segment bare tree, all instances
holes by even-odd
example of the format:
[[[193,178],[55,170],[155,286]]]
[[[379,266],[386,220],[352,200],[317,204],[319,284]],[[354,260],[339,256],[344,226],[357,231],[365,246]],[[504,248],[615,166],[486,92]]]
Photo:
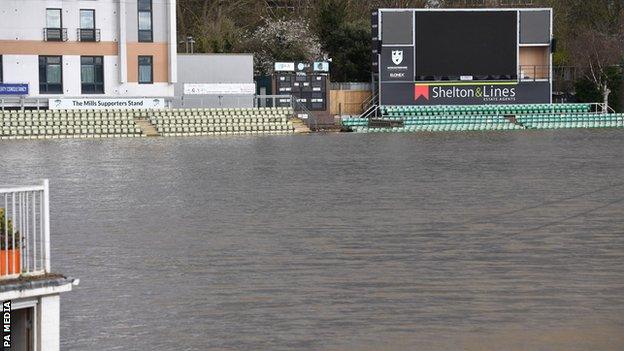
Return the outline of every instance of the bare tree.
[[[602,94],[604,103],[607,104],[610,92],[608,85],[609,82],[607,69],[619,65],[624,56],[624,47],[623,42],[624,38],[618,33],[612,34],[601,32],[594,30],[587,30],[580,33],[578,37],[569,45],[570,56],[572,60],[586,78],[591,81]]]
[[[621,0],[594,0],[590,2],[582,0],[552,0],[552,4],[555,9],[555,23],[558,27],[557,32],[563,42],[566,63],[576,67],[581,74],[592,83],[603,96],[603,102],[607,104],[609,96],[609,78],[608,71],[621,64],[624,57],[624,6]]]

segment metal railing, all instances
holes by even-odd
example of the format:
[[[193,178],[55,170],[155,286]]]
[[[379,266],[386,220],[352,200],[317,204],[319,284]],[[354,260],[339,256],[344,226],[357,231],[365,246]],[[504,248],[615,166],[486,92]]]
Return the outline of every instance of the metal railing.
[[[11,108],[18,108],[23,110],[27,108],[36,109],[44,109],[48,107],[48,98],[28,98],[24,96],[7,96],[0,98],[0,110],[3,110]]]
[[[225,95],[185,95],[173,98],[171,105],[175,108],[232,108],[241,107],[245,108],[254,107],[292,107],[292,99],[290,95],[261,95],[239,94],[229,94]]]
[[[44,28],[43,31],[44,41],[56,41],[58,42],[63,41],[68,41],[67,28]]]
[[[518,77],[520,81],[532,81],[549,80],[550,76],[550,66],[546,65],[520,65],[518,71]]]
[[[42,185],[33,186],[11,187],[0,188],[0,280],[12,279],[24,275],[40,275],[50,272],[50,235],[49,212],[49,184],[47,178]]]
[[[254,95],[226,94],[228,95],[184,95],[172,98],[171,106],[175,108],[218,108],[241,107],[251,107],[254,103]]]
[[[84,29],[81,28],[77,29],[77,40],[80,42],[99,42],[100,40],[100,29]]]
[[[295,99],[292,95],[254,95],[254,107],[294,107],[294,103]]]
[[[378,93],[373,93],[369,98],[362,103],[362,114],[366,113],[367,111],[372,110],[374,113],[376,117],[377,115],[378,110],[377,106],[379,105],[379,97]]]
[[[376,118],[379,117],[379,106],[375,104],[374,104],[370,106],[358,117],[362,118],[366,118],[369,119],[369,123],[372,118]]]
[[[569,66],[553,66],[553,92],[566,93],[573,93],[575,90],[575,84],[581,76],[579,67]]]
[[[365,91],[369,91],[373,88],[370,82],[331,82],[330,85],[330,89],[333,90],[346,90]]]
[[[319,125],[318,120],[314,114],[306,107],[304,103],[300,102],[295,98],[291,96],[285,96],[286,98],[290,98],[291,105],[294,111],[294,115],[302,121],[306,126],[312,130],[318,130]]]
[[[352,115],[359,115],[364,112],[365,108],[364,107],[364,103],[360,102],[339,102],[338,105],[338,110],[336,114],[339,116]]]

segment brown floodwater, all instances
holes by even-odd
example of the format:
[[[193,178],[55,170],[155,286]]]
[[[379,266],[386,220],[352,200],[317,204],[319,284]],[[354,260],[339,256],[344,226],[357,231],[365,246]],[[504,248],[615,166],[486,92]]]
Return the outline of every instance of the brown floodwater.
[[[0,182],[12,184],[48,177],[51,183],[52,266],[55,271],[81,279],[80,286],[62,296],[61,349],[68,350],[624,350],[624,130],[563,130],[489,133],[369,134],[201,138],[22,141],[0,141]]]

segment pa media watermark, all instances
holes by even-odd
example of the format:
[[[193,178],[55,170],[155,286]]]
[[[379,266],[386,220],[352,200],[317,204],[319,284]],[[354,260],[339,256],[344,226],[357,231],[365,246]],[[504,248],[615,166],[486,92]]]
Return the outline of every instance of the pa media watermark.
[[[11,350],[11,319],[12,315],[11,306],[11,301],[9,300],[2,303],[2,338],[1,342],[2,346],[1,350]]]

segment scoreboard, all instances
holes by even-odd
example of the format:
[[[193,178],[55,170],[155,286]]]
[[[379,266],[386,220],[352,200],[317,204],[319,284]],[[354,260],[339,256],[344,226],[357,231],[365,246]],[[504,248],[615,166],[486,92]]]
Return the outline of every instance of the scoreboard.
[[[329,106],[328,99],[329,73],[329,64],[326,62],[316,62],[312,63],[300,62],[280,62],[275,64],[274,82],[276,95],[287,95],[291,96],[308,110],[314,112],[326,112]],[[278,99],[278,106],[289,106],[289,99]]]
[[[501,8],[497,9],[380,9],[372,13],[371,19],[372,39],[372,62],[377,80],[376,85],[381,105],[509,104],[522,103],[550,103],[552,93],[552,8]]]

